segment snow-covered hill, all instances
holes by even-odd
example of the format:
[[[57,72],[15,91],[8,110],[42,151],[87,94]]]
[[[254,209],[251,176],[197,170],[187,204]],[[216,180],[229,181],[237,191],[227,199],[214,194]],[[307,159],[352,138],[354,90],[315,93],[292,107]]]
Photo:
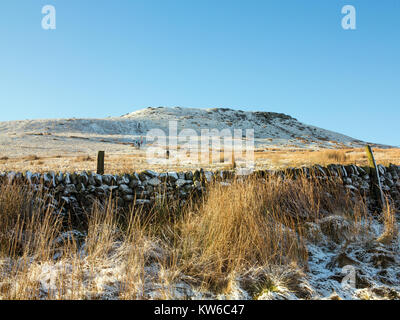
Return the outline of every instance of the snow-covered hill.
[[[243,131],[247,129],[254,129],[254,135],[257,140],[272,139],[279,141],[302,140],[306,145],[310,143],[322,143],[326,145],[331,145],[336,142],[351,146],[355,145],[359,146],[362,142],[347,136],[312,126],[304,124],[289,116],[281,113],[265,112],[247,112],[223,108],[205,109],[183,108],[178,107],[172,108],[158,107],[160,108],[146,108],[123,116],[122,118],[139,121],[146,130],[156,127],[167,131],[169,121],[174,120],[178,120],[178,130],[187,129],[195,129],[200,135],[200,129],[207,128],[214,128],[220,130],[225,128],[232,129],[242,129]]]
[[[68,153],[90,152],[102,149],[111,152],[117,152],[126,153],[131,151],[132,147],[130,143],[146,135],[148,131],[155,128],[162,129],[168,135],[168,126],[170,121],[177,121],[178,133],[183,129],[194,129],[199,136],[202,129],[235,129],[242,129],[245,136],[245,129],[254,129],[255,143],[256,148],[270,147],[279,148],[313,148],[362,147],[363,142],[341,134],[304,124],[287,115],[269,112],[247,112],[222,108],[209,109],[175,108],[160,107],[156,108],[149,107],[120,117],[112,117],[101,119],[65,119],[31,120],[0,122],[0,153],[15,156],[30,154],[34,152],[55,153],[63,152]]]

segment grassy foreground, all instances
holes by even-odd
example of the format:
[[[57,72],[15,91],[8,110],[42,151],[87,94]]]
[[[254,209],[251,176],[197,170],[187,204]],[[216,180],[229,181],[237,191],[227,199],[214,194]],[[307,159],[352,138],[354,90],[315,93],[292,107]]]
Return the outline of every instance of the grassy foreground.
[[[230,187],[214,184],[202,200],[188,201],[185,205],[161,199],[148,213],[138,208],[122,212],[112,201],[96,205],[80,223],[56,214],[43,197],[24,186],[4,185],[0,187],[0,299],[115,299],[224,298],[229,299],[242,290],[249,299],[268,299],[279,293],[307,299],[315,297],[315,292],[304,284],[304,278],[309,269],[309,243],[324,245],[321,236],[333,243],[346,242],[345,246],[360,241],[389,245],[396,241],[398,233],[395,211],[389,204],[378,217],[383,227],[379,237],[369,238],[371,223],[376,218],[369,212],[364,198],[345,191],[343,187],[331,181],[301,178],[283,181],[278,177],[271,177],[266,180],[234,181]],[[343,218],[344,226],[319,222],[332,215]]]

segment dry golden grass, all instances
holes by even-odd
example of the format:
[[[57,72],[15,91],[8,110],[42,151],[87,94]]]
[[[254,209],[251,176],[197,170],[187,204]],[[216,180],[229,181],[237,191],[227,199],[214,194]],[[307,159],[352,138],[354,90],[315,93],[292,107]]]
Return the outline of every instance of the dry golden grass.
[[[339,149],[303,150],[295,149],[290,151],[286,150],[273,149],[269,150],[259,151],[255,153],[256,164],[257,162],[261,167],[263,163],[268,164],[274,167],[284,168],[285,167],[291,167],[310,166],[316,164],[324,165],[333,164],[343,164],[341,165],[353,164],[363,166],[368,164],[368,162],[365,150],[361,148],[357,149],[353,149]],[[391,163],[400,165],[400,148],[393,148],[391,149],[373,149],[375,159],[378,164],[388,165]]]
[[[86,156],[78,156],[76,159],[77,162],[93,162],[95,159],[89,155],[84,155]]]
[[[346,153],[341,150],[326,150],[322,155],[321,153],[322,158],[325,158],[323,162],[332,161],[330,162],[341,163],[345,163],[348,159],[348,157]]]
[[[272,148],[264,150],[256,150],[255,155],[255,161],[256,169],[273,169],[291,167],[310,166],[315,164],[326,165],[334,163],[345,164],[367,165],[367,157],[364,149],[338,149],[304,150],[297,149],[285,150]],[[33,172],[56,171],[95,171],[97,154],[83,154],[78,156],[64,156],[60,155],[48,156],[41,155],[40,157],[35,155],[20,158],[6,157],[0,158],[0,171],[19,171],[23,172],[29,170]],[[149,163],[146,158],[146,154],[144,150],[136,150],[131,154],[110,154],[106,152],[105,161],[105,167],[106,173],[123,173],[151,169],[161,171],[170,171],[194,170],[200,166],[196,164],[154,165]],[[233,169],[236,160],[224,154],[222,150],[214,160],[211,153],[209,153],[209,163],[202,163],[201,167],[208,170],[225,169]],[[387,165],[391,163],[400,165],[400,149],[395,148],[391,149],[373,149],[375,157],[378,164]]]
[[[32,161],[41,160],[39,159],[41,158],[36,155],[30,155],[26,157],[25,156],[24,160],[31,161]]]
[[[273,264],[286,264],[293,262],[304,265],[307,255],[304,245],[299,241],[293,230],[297,230],[295,220],[290,215],[282,214],[267,202],[271,196],[263,185],[253,182],[245,185],[238,183],[229,188],[215,186],[204,205],[195,213],[186,217],[181,226],[182,248],[181,254],[184,258],[183,271],[201,281],[204,286],[226,290],[230,277],[238,273],[243,273],[254,266],[263,267]]]
[[[265,182],[253,178],[245,181],[237,180],[228,188],[217,184],[211,186],[206,196],[202,200],[190,201],[183,207],[166,200],[159,200],[149,213],[138,208],[123,212],[111,200],[104,205],[96,204],[88,214],[86,223],[75,226],[46,209],[46,201],[39,201],[40,194],[35,194],[28,188],[16,185],[0,186],[0,299],[105,299],[110,286],[115,292],[112,298],[127,299],[137,299],[150,298],[146,294],[149,284],[158,284],[153,290],[158,298],[167,299],[173,297],[173,284],[183,280],[198,289],[219,293],[229,293],[237,276],[241,276],[247,289],[255,296],[279,286],[295,282],[307,265],[308,252],[304,242],[305,222],[318,222],[322,215],[329,213],[343,216],[354,225],[353,235],[358,234],[359,222],[368,218],[365,203],[361,197],[355,200],[333,182],[302,177],[295,180],[286,180],[273,176]],[[385,224],[392,237],[397,233],[393,227],[393,213],[389,210],[385,216]],[[65,232],[79,228],[84,238],[65,237]],[[155,266],[157,271],[149,275],[147,270]]]
[[[73,237],[60,238],[60,235],[68,229],[62,222],[60,217],[50,210],[46,210],[43,201],[39,201],[40,194],[34,197],[30,189],[13,185],[1,187],[0,200],[1,223],[0,228],[0,299],[7,299],[97,299],[102,292],[104,279],[92,280],[96,275],[119,262],[123,263],[121,273],[127,283],[121,282],[124,287],[124,297],[139,298],[143,288],[139,286],[141,282],[140,276],[143,272],[144,256],[151,247],[143,236],[143,227],[132,215],[125,227],[126,232],[121,231],[122,226],[117,220],[116,208],[111,203],[105,207],[95,206],[88,220],[86,231],[84,257],[78,240]],[[48,286],[48,290],[43,290],[43,283]],[[55,254],[59,257],[54,260]]]
[[[382,214],[382,217],[384,225],[384,230],[382,234],[377,240],[378,241],[384,243],[389,243],[392,241],[397,239],[399,233],[397,220],[396,217],[396,213],[395,208],[386,201],[386,204]]]

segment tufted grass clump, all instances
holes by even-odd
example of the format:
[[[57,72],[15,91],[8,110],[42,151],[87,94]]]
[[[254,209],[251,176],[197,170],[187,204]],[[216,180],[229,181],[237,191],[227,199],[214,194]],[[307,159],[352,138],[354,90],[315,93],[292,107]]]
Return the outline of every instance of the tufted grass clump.
[[[383,219],[384,229],[382,233],[378,238],[377,241],[387,244],[397,239],[399,235],[399,231],[398,226],[396,215],[396,211],[392,204],[390,204],[387,200],[381,216],[382,221]]]

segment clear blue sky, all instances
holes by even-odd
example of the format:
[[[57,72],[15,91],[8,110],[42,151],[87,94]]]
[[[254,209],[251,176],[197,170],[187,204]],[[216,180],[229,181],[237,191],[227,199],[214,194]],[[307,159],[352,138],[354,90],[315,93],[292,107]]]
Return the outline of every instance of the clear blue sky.
[[[400,146],[400,0],[341,1],[331,0],[259,0],[44,0],[0,0],[0,120],[66,117],[97,117],[118,116],[147,106],[215,107],[282,112],[293,116],[306,123],[333,130],[364,140]],[[357,11],[357,30],[343,30],[341,26],[341,7],[346,4],[354,5]],[[41,29],[42,7],[47,4],[54,5],[57,11],[57,29],[52,31]]]

